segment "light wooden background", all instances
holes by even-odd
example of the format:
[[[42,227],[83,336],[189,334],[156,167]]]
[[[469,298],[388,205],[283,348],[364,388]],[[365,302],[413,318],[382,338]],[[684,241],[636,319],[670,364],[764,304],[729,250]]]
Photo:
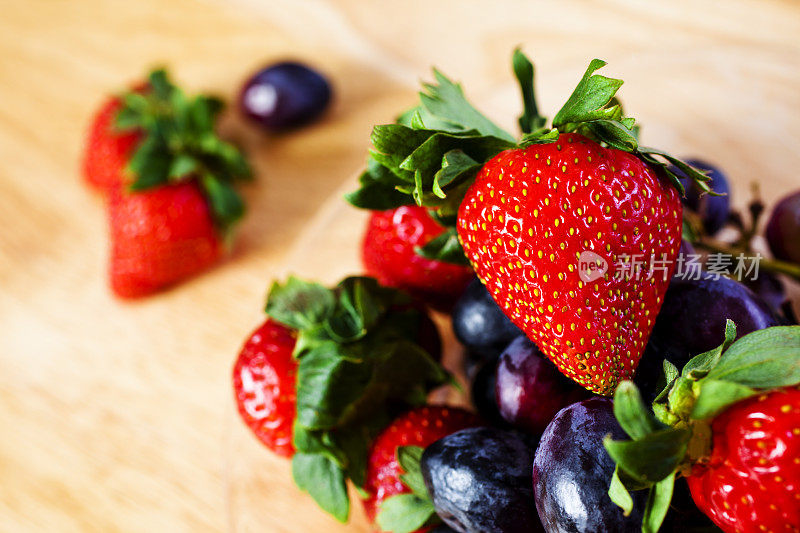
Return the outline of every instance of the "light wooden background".
[[[366,530],[357,509],[354,526],[337,526],[290,486],[288,464],[263,452],[234,419],[228,373],[243,337],[260,321],[264,292],[272,277],[294,269],[326,278],[355,267],[354,248],[361,216],[342,207],[337,195],[362,164],[371,124],[392,120],[394,113],[412,102],[415,85],[433,63],[463,82],[482,107],[511,128],[519,108],[508,65],[511,48],[521,43],[537,63],[543,109],[554,112],[593,56],[608,59],[607,73],[626,78],[622,95],[629,112],[645,123],[644,140],[680,154],[700,154],[724,166],[736,184],[734,203],[743,204],[749,182],[758,180],[768,201],[800,185],[800,3],[791,0],[657,1],[315,0],[138,0],[0,0],[0,531],[252,531],[277,532]],[[246,73],[266,62],[292,56],[315,64],[332,78],[338,95],[330,113],[316,126],[281,137],[263,136],[229,114],[222,125],[226,134],[244,144],[255,163],[259,180],[245,190],[251,207],[232,258],[214,271],[165,294],[132,304],[114,301],[105,286],[106,224],[102,201],[81,187],[78,162],[86,120],[103,95],[135,79],[152,65],[167,64],[184,85],[232,97]]]

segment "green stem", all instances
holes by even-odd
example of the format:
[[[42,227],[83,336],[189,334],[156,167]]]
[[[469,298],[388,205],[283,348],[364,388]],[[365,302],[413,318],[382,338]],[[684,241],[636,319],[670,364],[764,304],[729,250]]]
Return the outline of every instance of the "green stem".
[[[776,273],[783,274],[792,278],[796,281],[800,283],[800,265],[780,260],[762,257],[759,263],[759,267],[771,272]],[[731,246],[707,237],[701,237],[695,244],[699,247],[710,251],[734,256],[746,251],[739,247]]]

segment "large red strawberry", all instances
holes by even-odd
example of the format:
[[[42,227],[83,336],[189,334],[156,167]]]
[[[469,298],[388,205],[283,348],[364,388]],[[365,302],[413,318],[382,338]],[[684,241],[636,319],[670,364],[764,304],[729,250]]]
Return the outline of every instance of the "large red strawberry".
[[[564,373],[593,392],[610,395],[620,380],[631,378],[646,345],[667,288],[681,241],[682,210],[678,192],[636,156],[624,151],[604,148],[579,134],[561,134],[555,143],[539,144],[503,152],[485,164],[462,202],[458,219],[458,231],[467,257],[502,309]],[[587,261],[602,263],[609,271],[593,280],[584,268]],[[638,262],[643,272],[621,270]],[[662,261],[660,270],[650,270],[652,260]]]
[[[610,395],[620,380],[631,377],[647,342],[673,270],[681,240],[682,214],[680,199],[681,183],[667,164],[674,163],[707,192],[707,176],[667,154],[638,145],[634,118],[625,117],[615,95],[622,82],[593,73],[606,63],[595,59],[549,128],[538,113],[533,92],[533,65],[519,51],[514,54],[514,68],[522,89],[525,110],[519,121],[524,133],[519,141],[470,106],[459,86],[436,71],[436,84],[426,84],[418,107],[403,116],[397,124],[376,127],[371,137],[374,145],[369,166],[360,178],[361,188],[347,197],[360,208],[401,202],[403,193],[437,213],[437,219],[449,224],[435,247],[426,246],[426,256],[457,258],[453,237],[456,232],[463,252],[502,310],[528,335],[562,372],[595,393]]]
[[[90,127],[84,155],[83,168],[84,177],[87,183],[100,190],[106,192],[121,185],[124,181],[125,171],[130,157],[141,139],[141,133],[135,130],[123,132],[117,131],[114,125],[117,114],[124,105],[119,97],[112,97],[105,102],[93,118]]]
[[[296,383],[297,363],[292,356],[296,341],[296,334],[290,329],[268,318],[248,339],[239,354],[233,370],[233,384],[238,410],[242,418],[263,444],[279,455],[290,457],[294,454],[294,447],[292,443],[292,433],[296,410]]]
[[[728,320],[725,341],[722,346],[692,358],[680,371],[668,362],[664,362],[664,390],[656,397],[652,411],[644,405],[633,382],[623,382],[614,395],[614,413],[632,441],[605,441],[606,448],[617,463],[616,479],[610,482],[609,496],[624,508],[630,509],[631,501],[625,490],[651,487],[650,501],[643,523],[644,532],[656,531],[667,511],[676,474],[686,476],[693,500],[720,528],[729,533],[754,533],[762,531],[800,531],[800,326],[779,326],[753,332],[736,341],[736,327]]]
[[[756,533],[766,531],[800,531],[800,387],[787,389],[779,389],[736,404],[714,419],[712,426],[713,437],[712,452],[707,464],[700,467],[687,479],[694,502],[725,532]]]
[[[94,121],[86,151],[85,166],[87,181],[109,193],[111,245],[110,271],[112,288],[118,296],[128,298],[143,296],[159,290],[206,269],[220,258],[227,233],[244,212],[243,202],[231,185],[232,181],[249,176],[249,167],[239,151],[216,136],[214,126],[222,104],[219,100],[204,96],[189,98],[182,90],[171,83],[163,70],[151,72],[146,84],[108,102]]]
[[[446,230],[430,216],[427,209],[413,205],[382,211],[374,211],[369,219],[362,247],[362,257],[366,273],[375,277],[384,285],[403,289],[427,303],[446,308],[454,302],[472,278],[472,270],[467,266],[457,265],[421,256],[415,251],[441,235]]]
[[[206,199],[195,182],[188,182],[172,185],[167,185],[133,194],[118,190],[112,192],[109,201],[111,251],[109,269],[111,287],[116,295],[125,298],[132,298],[145,296],[203,271],[219,260],[223,251],[223,246]]]
[[[480,425],[480,421],[476,415],[459,408],[443,406],[425,406],[407,412],[396,419],[375,439],[369,454],[365,488],[371,496],[363,501],[366,513],[370,521],[374,522],[383,502],[392,496],[412,492],[401,480],[401,476],[404,472],[398,461],[398,447],[413,446],[424,448],[436,441],[459,430]],[[428,530],[420,529],[417,533]]]

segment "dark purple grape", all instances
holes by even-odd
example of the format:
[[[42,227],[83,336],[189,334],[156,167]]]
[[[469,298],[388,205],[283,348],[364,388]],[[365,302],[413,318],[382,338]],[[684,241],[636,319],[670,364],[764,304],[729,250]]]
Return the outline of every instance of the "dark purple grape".
[[[777,276],[770,273],[761,271],[756,278],[747,277],[742,281],[746,286],[765,301],[776,314],[782,315],[786,304],[790,302],[782,281]]]
[[[496,397],[499,411],[503,418],[514,427],[535,435],[540,435],[558,411],[566,406],[589,396],[588,392],[559,372],[556,368],[526,336],[516,338],[501,355],[497,366],[496,389]]]
[[[625,517],[622,509],[612,502],[608,495],[609,484],[615,468],[615,462],[607,453],[602,443],[605,436],[610,434],[614,439],[627,440],[627,436],[614,418],[612,401],[607,398],[595,397],[571,405],[561,410],[546,428],[536,452],[533,467],[533,481],[536,505],[541,522],[548,533],[575,532],[610,533],[641,532],[642,520],[647,495],[645,491],[633,492],[634,508],[630,516]]]
[[[241,91],[239,104],[243,114],[255,122],[270,130],[286,130],[309,123],[318,117],[327,107],[331,98],[331,88],[326,78],[316,71],[305,65],[294,62],[281,62],[265,68],[257,72],[247,80]]]
[[[472,380],[470,391],[472,403],[481,418],[493,426],[498,427],[509,427],[508,423],[504,420],[500,413],[497,403],[495,391],[496,385],[497,360],[485,362],[479,366]]]
[[[452,315],[453,330],[457,338],[468,350],[468,357],[474,362],[493,359],[499,355],[513,339],[523,334],[500,309],[482,283],[476,278],[468,286],[453,308]]]
[[[712,235],[725,225],[730,211],[730,188],[727,178],[717,167],[699,159],[686,159],[687,163],[700,169],[708,171],[711,178],[709,184],[713,191],[725,196],[714,196],[707,194],[702,194],[700,188],[681,171],[674,166],[670,169],[680,177],[686,192],[683,203],[701,217],[705,231]]]
[[[687,352],[691,356],[707,351],[721,344],[724,334],[726,319],[732,319],[737,327],[737,338],[754,331],[777,325],[776,317],[767,304],[759,297],[741,283],[725,277],[716,278],[712,274],[702,273],[699,280],[676,278],[672,280],[665,295],[663,304],[655,324],[652,337],[658,337],[675,350]]]
[[[534,506],[533,489],[530,476],[533,460],[534,451],[523,438],[514,432],[485,427],[462,430],[437,441],[426,448],[421,461],[422,474],[437,513],[442,520],[456,531],[464,533],[530,533],[542,531]]]
[[[696,255],[697,253],[693,245],[689,242],[684,239],[681,243],[679,250],[679,255],[683,255],[688,261],[688,256]]]
[[[432,533],[457,533],[457,532],[445,524],[441,524],[435,528],[430,532]]]
[[[715,280],[713,275],[703,272],[698,280],[673,277],[664,298],[664,302],[637,370],[635,380],[646,399],[651,399],[657,392],[655,386],[663,365],[663,360],[667,359],[680,369],[694,356],[719,346],[724,339],[726,319],[732,319],[737,327],[737,336],[741,338],[744,334],[780,324],[778,318],[766,302],[741,283],[724,277]]]
[[[795,263],[800,263],[800,190],[783,198],[774,208],[766,228],[766,236],[771,250],[776,258]]]

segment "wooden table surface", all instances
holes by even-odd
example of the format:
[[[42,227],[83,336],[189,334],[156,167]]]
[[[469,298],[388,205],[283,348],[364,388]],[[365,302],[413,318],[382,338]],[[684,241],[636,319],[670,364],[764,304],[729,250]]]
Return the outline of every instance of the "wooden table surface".
[[[340,0],[139,0],[0,0],[0,461],[0,531],[366,531],[358,509],[352,526],[338,526],[291,486],[288,465],[261,450],[234,419],[228,374],[243,337],[260,321],[265,290],[272,277],[296,268],[326,278],[343,265],[356,265],[353,252],[361,215],[342,209],[338,195],[363,164],[371,124],[390,121],[396,112],[413,102],[414,87],[434,63],[465,84],[474,101],[511,128],[520,104],[509,70],[510,50],[520,43],[537,62],[542,107],[552,114],[593,57],[608,59],[607,73],[626,79],[622,94],[629,112],[645,123],[644,140],[679,154],[699,154],[725,167],[735,184],[734,204],[744,204],[750,182],[758,181],[768,201],[800,184],[800,3],[791,0],[645,2],[641,0],[509,1],[447,0],[374,1]],[[337,93],[333,108],[319,124],[284,136],[264,136],[227,113],[221,129],[248,149],[259,179],[244,190],[250,206],[232,257],[213,271],[164,294],[134,303],[114,301],[105,285],[107,234],[103,203],[79,183],[79,158],[88,117],[103,95],[139,77],[149,66],[164,64],[191,90],[212,90],[230,99],[247,73],[264,63],[289,56],[313,63],[332,78]],[[335,266],[325,254],[308,253],[308,244],[333,221],[340,225],[325,245],[343,255]],[[292,251],[299,238],[307,247]]]

